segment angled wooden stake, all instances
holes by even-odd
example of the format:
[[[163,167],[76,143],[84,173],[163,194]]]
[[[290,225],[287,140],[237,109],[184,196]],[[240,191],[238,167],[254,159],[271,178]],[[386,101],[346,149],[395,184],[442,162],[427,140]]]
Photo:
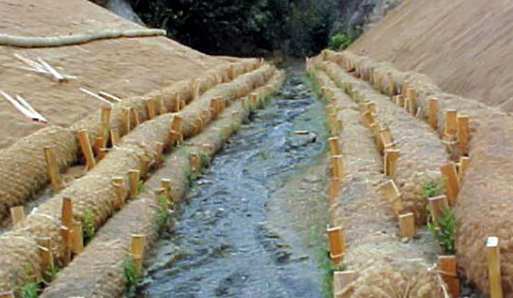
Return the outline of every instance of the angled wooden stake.
[[[161,186],[164,190],[165,188],[165,195],[167,198],[171,198],[171,180],[169,179],[162,178],[161,181]]]
[[[464,155],[468,153],[468,146],[470,131],[469,121],[469,117],[465,115],[458,115],[457,118],[457,135],[458,145],[460,152]]]
[[[458,168],[458,175],[461,183],[463,176],[469,164],[470,158],[465,156],[461,156],[463,157],[460,157]]]
[[[70,232],[70,248],[74,255],[79,254],[84,251],[82,223],[78,222],[73,222],[72,225]]]
[[[111,182],[115,192],[116,198],[113,204],[116,209],[120,208],[125,202],[126,195],[126,191],[124,187],[124,181],[123,177],[119,176],[121,177],[112,177]]]
[[[130,114],[131,108],[122,108],[121,111],[121,134],[124,135],[128,134],[130,132],[131,128],[131,116]]]
[[[111,143],[113,147],[115,147],[119,146],[120,142],[120,137],[119,130],[116,128],[112,128],[110,132],[111,138]]]
[[[391,178],[395,178],[397,167],[397,160],[399,159],[400,155],[400,151],[397,149],[387,149],[385,150],[384,151],[384,169],[385,175],[386,175]]]
[[[140,118],[139,113],[136,108],[131,108],[133,120],[134,125],[132,126],[137,127],[140,123]]]
[[[49,270],[49,269],[53,268],[54,264],[54,260],[53,255],[50,249],[50,246],[45,246],[38,244],[37,249],[38,247],[38,255],[41,261],[41,268],[44,276],[48,278],[48,274],[46,274]]]
[[[104,142],[101,147],[106,147],[107,141],[109,137],[109,133],[111,121],[111,114],[112,108],[109,104],[109,106],[103,106],[101,107],[100,126],[99,136],[104,138],[103,139],[103,143]]]
[[[416,234],[415,219],[414,213],[405,213],[407,214],[403,214],[399,215],[399,219],[400,233],[401,237],[411,238],[415,237]]]
[[[447,135],[455,135],[457,131],[457,111],[452,109],[450,109],[445,111],[445,121],[444,134]]]
[[[340,155],[339,137],[332,137],[328,139],[329,142],[329,146],[331,155]]]
[[[399,216],[403,210],[403,206],[402,202],[401,195],[395,183],[395,182],[391,179],[387,181],[378,186],[379,189],[382,195],[391,203],[393,211],[396,216]]]
[[[159,95],[157,95],[156,100],[158,107],[158,111],[159,115],[165,114],[167,113],[167,109],[164,102],[163,95],[161,94]]]
[[[428,101],[428,110],[427,114],[428,120],[427,118],[428,124],[435,130],[439,129],[438,128],[438,119],[439,103],[438,99],[434,98],[430,98]]]
[[[45,158],[47,167],[47,172],[51,182],[51,188],[54,192],[58,192],[64,188],[62,180],[62,177],[58,167],[55,154],[55,150],[52,148],[47,146],[44,149]]]
[[[486,244],[487,255],[488,265],[488,276],[490,288],[490,298],[502,298],[503,296],[502,286],[501,265],[500,249],[499,242],[499,238],[495,237],[488,237]]]
[[[342,228],[340,227],[331,227],[333,228],[328,227],[327,230],[327,234],[329,239],[330,253],[330,257],[333,263],[336,264],[340,263],[345,252],[345,243]]]
[[[440,169],[444,180],[445,187],[447,194],[447,198],[450,206],[454,206],[456,202],[460,187],[459,177],[458,176],[455,165],[451,162],[442,166]]]
[[[362,121],[365,126],[369,128],[375,121],[374,117],[370,111],[365,111],[367,112],[362,113]]]
[[[438,220],[448,209],[449,211],[449,206],[447,198],[444,194],[439,196],[433,197],[432,198],[428,198],[428,203],[433,220],[434,225],[438,227],[439,227],[439,223]]]
[[[61,216],[61,220],[62,226],[66,227],[66,228],[70,229],[72,228],[73,218],[73,203],[72,199],[68,197],[64,197],[62,200]]]
[[[131,170],[128,172],[129,190],[129,198],[132,199],[136,198],[138,194],[138,187],[140,179],[140,171],[138,170]]]
[[[183,119],[180,115],[176,114],[172,116],[171,123],[171,130],[173,130],[179,132],[181,131],[181,127],[182,119]]]
[[[141,234],[134,234],[131,236],[130,249],[130,256],[135,268],[136,274],[140,275],[142,268],[144,252],[144,248],[145,244],[146,236]]]
[[[10,210],[11,217],[13,224],[14,227],[22,226],[25,219],[25,215],[24,208],[23,206],[17,206],[15,207],[11,207]]]
[[[70,230],[68,227],[62,226],[60,228],[60,235],[62,239],[64,249],[63,250],[62,255],[62,259],[61,259],[64,266],[67,266],[71,260],[70,238]]]
[[[452,298],[456,298],[460,297],[460,290],[459,292],[460,285],[457,270],[457,261],[455,256],[438,256],[438,266],[441,273],[442,278],[448,287],[448,291]]]
[[[96,164],[89,139],[88,133],[86,129],[82,129],[77,132],[77,134],[82,152],[86,160],[86,166],[88,170],[92,169]]]
[[[149,98],[145,100],[145,104],[147,117],[148,120],[154,119],[156,115],[155,105],[155,101],[153,98]]]
[[[343,179],[343,160],[341,155],[333,155],[330,157],[331,171],[332,177],[339,179]]]

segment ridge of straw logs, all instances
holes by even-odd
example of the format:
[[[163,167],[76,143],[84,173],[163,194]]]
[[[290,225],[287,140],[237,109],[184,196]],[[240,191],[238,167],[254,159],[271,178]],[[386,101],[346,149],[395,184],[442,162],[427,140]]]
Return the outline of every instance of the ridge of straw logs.
[[[49,126],[19,140],[8,148],[0,150],[0,197],[0,222],[7,218],[11,207],[22,205],[31,200],[46,186],[49,180],[44,153],[44,147],[55,149],[56,164],[59,172],[68,168],[77,159],[78,141],[75,137],[75,133],[83,129],[87,130],[89,140],[95,141],[101,128],[99,111],[86,117],[69,128],[63,128],[56,126]],[[128,99],[118,104],[111,105],[110,126],[114,129],[118,129],[123,135],[127,132],[122,120],[127,118],[122,115],[129,109],[130,113],[130,128],[135,127],[138,123],[148,118],[144,100],[160,98],[166,111],[177,111],[177,105],[180,101],[182,106],[191,101],[193,96],[190,86],[195,80],[199,93],[204,92],[217,84],[230,81],[241,74],[254,69],[261,65],[261,61],[254,59],[247,59],[240,62],[224,65],[200,75],[198,79],[182,81],[162,90],[145,95]],[[108,133],[104,138],[105,144],[108,139]],[[139,115],[136,122],[135,115]]]
[[[461,186],[455,207],[457,229],[455,242],[458,264],[464,274],[484,292],[494,297],[508,297],[513,294],[513,244],[510,240],[513,235],[511,214],[513,213],[513,205],[511,201],[512,188],[511,183],[512,178],[513,134],[511,130],[513,120],[509,114],[503,112],[498,108],[490,107],[470,99],[463,98],[443,92],[426,76],[413,72],[404,73],[397,70],[387,63],[377,63],[368,58],[346,52],[333,55],[330,52],[327,56],[342,63],[348,69],[353,69],[357,64],[361,75],[369,77],[368,73],[386,75],[396,88],[397,91],[412,87],[416,93],[416,105],[429,112],[434,101],[438,109],[430,116],[428,112],[422,115],[434,129],[438,129],[440,135],[443,139],[452,123],[446,123],[447,113],[468,116],[469,122],[468,132],[470,136],[467,146],[463,151],[457,145],[455,157],[470,153],[470,163],[465,166],[464,180]],[[387,80],[381,79],[374,83],[378,89],[384,89]],[[460,169],[465,164],[460,159]],[[489,239],[485,246],[484,239]],[[460,171],[460,178],[464,177]]]
[[[323,62],[319,64],[335,82],[340,88],[347,88],[348,93],[357,101],[368,102],[375,106],[376,111],[374,115],[377,121],[376,136],[379,141],[380,133],[384,127],[379,127],[379,124],[385,125],[392,132],[394,139],[394,144],[389,144],[393,149],[385,148],[385,162],[388,162],[387,153],[399,150],[400,155],[395,163],[395,169],[385,170],[401,190],[403,210],[398,211],[402,214],[413,211],[417,224],[425,223],[425,209],[427,202],[421,193],[421,184],[430,181],[437,181],[441,179],[440,167],[448,163],[448,158],[443,145],[437,136],[432,131],[427,124],[420,122],[405,111],[397,107],[384,96],[378,93],[367,83],[353,77],[332,62]],[[385,147],[382,143],[380,147]]]
[[[178,116],[182,119],[179,133],[184,137],[199,133],[204,125],[210,121],[212,116],[209,110],[210,102],[215,98],[222,98],[227,102],[246,95],[253,89],[264,84],[275,73],[275,68],[269,65],[264,65],[256,70],[239,76],[232,82],[220,85],[210,89],[177,113],[165,114],[157,117],[138,126],[127,135],[123,137],[119,146],[114,148],[90,171],[84,176],[73,183],[59,194],[40,205],[36,211],[25,219],[23,227],[4,234],[0,236],[0,290],[12,290],[20,279],[26,274],[26,269],[19,264],[31,264],[35,273],[41,272],[40,259],[38,253],[37,238],[49,238],[52,244],[51,250],[58,261],[65,259],[66,249],[62,241],[60,217],[63,198],[68,197],[72,199],[74,207],[74,219],[79,221],[89,209],[94,215],[94,227],[98,228],[123,204],[126,197],[125,187],[127,183],[129,170],[139,169],[143,178],[155,163],[160,152],[155,149],[155,143],[163,143],[163,150],[168,148],[177,141],[171,138],[170,129],[170,123],[173,118]],[[121,187],[115,187],[112,183],[112,177],[121,177],[123,182]],[[119,193],[120,188],[123,192],[120,199]]]
[[[334,189],[330,181],[330,226],[342,228],[347,249],[340,259],[350,268],[342,272],[335,272],[334,282],[335,298],[353,297],[387,296],[408,297],[443,297],[441,284],[436,274],[428,269],[429,262],[422,253],[426,250],[423,244],[411,242],[406,245],[401,243],[392,204],[383,197],[377,187],[386,179],[381,172],[383,164],[370,130],[360,123],[360,114],[358,105],[339,89],[326,73],[319,69],[315,70],[315,78],[320,84],[327,100],[327,111],[343,122],[341,126],[331,130],[341,141],[337,151],[341,154],[343,162],[343,180],[338,182],[340,189]],[[310,69],[316,66],[310,58]],[[330,120],[331,124],[338,123]]]
[[[185,142],[183,147],[172,152],[164,166],[145,182],[145,191],[109,220],[87,247],[84,253],[80,254],[44,292],[40,297],[59,297],[66,296],[89,297],[121,297],[123,292],[122,263],[127,256],[131,234],[146,235],[146,245],[144,250],[148,252],[158,235],[159,227],[155,222],[158,206],[155,202],[153,190],[162,187],[161,177],[170,177],[171,185],[168,194],[174,204],[178,204],[185,194],[188,185],[189,157],[194,154],[198,153],[212,158],[222,145],[249,114],[250,108],[249,98],[246,97],[227,108],[200,134]],[[257,98],[264,98],[280,85],[283,77],[283,73],[276,73],[272,79],[264,86],[254,90],[251,94],[257,94]]]

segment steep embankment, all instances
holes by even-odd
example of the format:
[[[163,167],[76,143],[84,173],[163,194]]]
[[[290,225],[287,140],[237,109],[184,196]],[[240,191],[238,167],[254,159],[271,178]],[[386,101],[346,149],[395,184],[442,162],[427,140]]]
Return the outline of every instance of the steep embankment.
[[[429,75],[443,90],[466,97],[475,98],[489,105],[500,105],[508,111],[513,111],[513,103],[510,99],[513,95],[513,82],[512,78],[513,58],[510,54],[513,49],[511,41],[513,37],[513,24],[510,20],[513,12],[513,5],[512,1],[496,0],[485,1],[477,0],[455,0],[451,1],[437,0],[425,1],[405,0],[397,8],[393,10],[376,26],[365,34],[351,46],[350,50],[380,60],[392,62],[400,69],[406,71],[414,70]]]
[[[102,102],[82,92],[78,88],[85,88],[97,92],[102,90],[124,99],[132,96],[141,95],[171,85],[175,82],[193,78],[218,65],[226,64],[225,60],[211,57],[200,53],[164,37],[146,37],[140,38],[101,40],[79,45],[53,48],[25,49],[0,46],[0,89],[14,96],[19,93],[38,111],[49,120],[49,124],[67,127],[100,108]],[[0,33],[18,36],[48,36],[81,34],[113,29],[141,29],[141,26],[125,20],[94,4],[83,0],[56,1],[48,0],[32,1],[0,0]],[[20,138],[41,129],[44,125],[31,121],[19,112],[8,102],[0,96],[0,148],[7,147]],[[69,75],[77,76],[78,79],[59,84],[42,75],[19,67],[30,67],[13,56],[18,54],[34,59],[40,57],[63,73]]]

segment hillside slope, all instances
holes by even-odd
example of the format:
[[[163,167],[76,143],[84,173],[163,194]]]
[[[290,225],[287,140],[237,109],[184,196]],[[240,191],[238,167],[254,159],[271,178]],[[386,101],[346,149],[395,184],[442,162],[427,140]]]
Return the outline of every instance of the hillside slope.
[[[444,90],[466,97],[474,98],[492,106],[502,105],[505,110],[513,111],[513,68],[513,23],[510,18],[513,13],[513,2],[505,0],[454,0],[450,1],[442,0],[419,1],[415,0],[405,0],[379,23],[367,32],[349,48],[356,53],[367,55],[375,59],[390,61],[403,71],[414,70],[429,75]]]
[[[170,85],[178,81],[192,78],[215,66],[227,63],[225,59],[214,58],[200,53],[164,37],[147,37],[141,38],[102,40],[80,45],[54,48],[26,49],[0,46],[0,89],[12,95],[20,94],[49,120],[50,124],[59,125],[66,127],[87,115],[99,109],[101,102],[81,92],[78,88],[85,88],[95,91],[102,90],[123,98],[139,95]],[[68,0],[64,1],[44,0],[0,0],[0,33],[22,36],[48,36],[87,33],[109,29],[136,29],[142,26],[127,21],[96,5],[85,0]],[[30,121],[0,96],[0,148],[5,148],[20,138],[40,129],[43,125]],[[18,68],[28,66],[15,58],[14,53],[35,59],[39,56],[55,67],[62,67],[63,73],[76,76],[78,80],[58,84],[43,75]]]

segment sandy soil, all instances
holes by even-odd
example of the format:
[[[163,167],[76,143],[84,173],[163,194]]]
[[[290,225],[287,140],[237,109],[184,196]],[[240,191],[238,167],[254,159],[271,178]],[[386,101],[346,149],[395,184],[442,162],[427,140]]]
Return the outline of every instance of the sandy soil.
[[[24,49],[0,46],[0,89],[12,95],[20,94],[48,119],[50,123],[67,127],[100,107],[101,102],[79,91],[80,87],[96,91],[103,90],[123,98],[144,94],[150,91],[170,85],[175,82],[192,78],[209,69],[226,62],[225,58],[214,58],[195,51],[165,37],[146,37],[148,38],[122,39],[97,41],[82,45],[56,48]],[[0,32],[19,36],[38,36],[61,35],[90,32],[109,29],[135,29],[141,26],[125,20],[98,6],[84,0],[68,0],[64,1],[42,0],[35,1],[25,0],[0,0]],[[30,121],[15,109],[2,97],[0,103],[0,148],[7,147],[20,138],[40,129],[43,125]],[[17,68],[26,64],[14,58],[15,52],[31,58],[41,57],[53,66],[62,68],[63,73],[76,76],[78,80],[57,84],[45,76]]]
[[[511,71],[513,67],[512,45],[513,24],[510,19],[513,12],[513,2],[504,0],[455,0],[451,1],[439,0],[422,1],[404,0],[404,2],[388,14],[379,24],[369,31],[351,46],[350,50],[373,58],[392,62],[400,69],[406,71],[413,70],[428,74],[443,90],[466,97],[474,98],[490,105],[503,104],[504,110],[513,111],[513,83]]]

